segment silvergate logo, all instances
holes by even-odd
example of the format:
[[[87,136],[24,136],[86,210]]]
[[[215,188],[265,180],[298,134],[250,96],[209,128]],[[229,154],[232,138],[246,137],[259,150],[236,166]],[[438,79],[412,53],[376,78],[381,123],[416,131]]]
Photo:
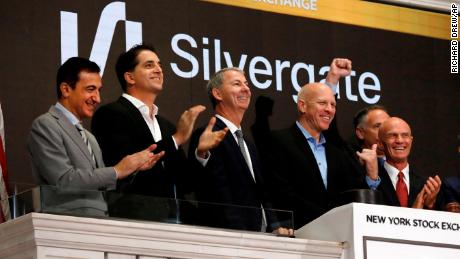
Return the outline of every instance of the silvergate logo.
[[[171,40],[172,51],[180,58],[190,63],[192,70],[180,68],[177,63],[170,63],[171,68],[176,75],[183,78],[195,78],[203,69],[203,79],[208,80],[211,72],[210,59],[213,55],[216,72],[221,68],[221,58],[223,54],[225,63],[224,67],[233,66],[232,57],[239,59],[238,68],[247,69],[251,84],[260,89],[274,89],[280,92],[284,91],[283,82],[283,74],[289,73],[290,84],[296,91],[300,90],[301,84],[298,80],[299,74],[303,75],[301,82],[313,82],[320,77],[325,76],[330,66],[321,66],[317,71],[318,65],[301,62],[294,62],[284,59],[270,60],[262,56],[251,57],[244,53],[230,53],[230,51],[221,51],[223,44],[218,37],[212,40],[208,37],[201,37],[202,46],[190,35],[183,33],[176,33]],[[104,71],[117,22],[124,21],[125,25],[126,50],[137,44],[142,43],[142,22],[126,21],[126,6],[124,2],[116,1],[105,6],[101,14],[89,59],[100,65],[102,75]],[[341,93],[345,92],[345,96],[349,101],[358,102],[360,97],[365,103],[372,104],[377,103],[381,96],[381,88],[380,81],[377,75],[369,71],[365,71],[359,74],[352,70],[351,75],[346,77],[343,85],[338,87],[337,93],[340,100]],[[77,13],[61,11],[61,63],[74,56],[78,56],[78,18]],[[202,55],[195,56],[186,49],[182,49],[180,42],[187,44],[196,49],[202,49]],[[292,99],[297,103],[297,95],[293,94]],[[259,78],[258,75],[264,75],[264,78]],[[351,80],[355,76],[359,80]],[[324,83],[325,78],[319,80]]]
[[[90,56],[89,59],[93,61],[99,65],[101,69],[101,75],[103,74],[115,30],[116,25],[118,21],[125,21],[125,26],[126,50],[137,44],[142,43],[142,23],[126,20],[126,6],[124,2],[113,2],[104,7],[100,17]],[[77,13],[62,11],[60,12],[61,34],[61,65],[69,58],[74,56],[78,56],[78,17]]]

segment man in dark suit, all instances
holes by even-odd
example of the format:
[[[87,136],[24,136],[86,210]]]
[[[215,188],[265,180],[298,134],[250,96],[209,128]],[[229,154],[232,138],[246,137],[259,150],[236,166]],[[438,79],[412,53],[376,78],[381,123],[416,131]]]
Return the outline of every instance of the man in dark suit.
[[[421,177],[416,174],[414,169],[409,168],[408,158],[411,150],[413,138],[409,125],[402,119],[395,117],[391,117],[383,122],[379,130],[379,148],[384,151],[386,159],[385,164],[379,168],[379,175],[381,182],[378,188],[383,194],[386,205],[396,206],[431,209],[435,208],[437,197],[441,187],[441,180],[438,175],[429,178],[425,181]]]
[[[290,128],[272,132],[269,141],[268,149],[265,153],[265,159],[272,198],[276,208],[294,211],[294,225],[297,229],[308,223],[334,207],[338,205],[339,194],[344,191],[357,188],[368,188],[363,173],[355,171],[350,161],[336,141],[332,141],[323,134],[328,129],[335,115],[336,103],[334,93],[330,87],[320,83],[311,83],[302,87],[298,94],[297,107],[299,115],[297,121]],[[364,162],[368,177],[373,181],[377,181],[376,145],[371,149],[365,149],[357,156]],[[331,66],[332,71],[340,68]]]
[[[444,206],[447,211],[456,212],[460,212],[460,176],[451,176],[444,179],[442,189],[443,187],[444,201]]]
[[[99,146],[93,135],[81,126],[82,120],[91,117],[100,100],[99,92],[102,86],[102,81],[99,73],[100,69],[95,63],[83,58],[74,57],[67,60],[59,69],[57,75],[57,103],[50,108],[48,112],[40,116],[33,122],[28,141],[28,149],[32,158],[34,175],[39,185],[51,185],[63,190],[74,190],[83,189],[88,190],[113,189],[117,179],[122,179],[139,170],[144,170],[152,167],[164,153],[154,155],[151,151],[155,150],[155,145],[148,146],[131,156],[123,156],[110,167],[105,167]],[[101,207],[92,203],[100,204],[103,200],[101,196],[100,199],[81,201],[81,207]],[[79,207],[74,201],[73,206]],[[48,197],[53,199],[58,197]]]
[[[213,209],[204,210],[203,216],[209,225],[216,227],[221,227],[246,230],[259,231],[268,223],[268,230],[276,229],[276,233],[288,235],[292,234],[292,230],[281,228],[276,224],[268,211],[264,211],[263,208],[271,208],[266,195],[263,176],[261,170],[261,166],[255,146],[242,135],[241,123],[251,99],[251,91],[243,71],[237,68],[227,68],[219,71],[208,81],[207,90],[216,114],[205,129],[197,130],[193,135],[190,145],[189,158],[194,160],[198,182],[197,194],[198,200],[230,205],[224,206],[212,205]]]
[[[204,106],[195,106],[184,112],[180,118],[176,128],[173,124],[158,114],[158,108],[154,103],[163,88],[163,73],[160,60],[154,48],[146,45],[137,45],[119,56],[116,65],[116,73],[124,93],[118,100],[101,107],[96,111],[92,121],[92,130],[101,146],[105,163],[111,165],[121,157],[143,149],[153,143],[157,144],[157,150],[166,152],[164,156],[152,169],[135,174],[117,183],[117,192],[171,198],[183,198],[184,193],[189,191],[184,187],[188,177],[187,159],[181,147],[191,135],[195,121],[199,113],[204,110]]]

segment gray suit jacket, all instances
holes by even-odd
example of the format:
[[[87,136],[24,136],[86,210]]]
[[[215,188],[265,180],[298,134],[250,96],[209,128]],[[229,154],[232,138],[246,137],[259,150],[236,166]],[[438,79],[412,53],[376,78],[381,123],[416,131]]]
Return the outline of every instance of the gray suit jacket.
[[[28,147],[33,163],[33,173],[39,185],[49,185],[54,187],[42,187],[42,201],[41,208],[43,212],[80,214],[101,216],[105,214],[107,210],[102,194],[96,191],[102,189],[114,189],[116,185],[116,174],[113,167],[104,167],[100,148],[95,138],[89,131],[85,131],[96,158],[96,164],[92,159],[88,149],[77,129],[55,106],[51,106],[48,112],[40,116],[33,122],[28,141]]]
[[[47,113],[43,114],[33,122],[28,141],[28,149],[32,158],[34,175],[40,185],[52,185],[59,188],[78,189],[96,190],[101,189],[114,189],[116,186],[116,174],[113,167],[104,167],[104,164],[100,148],[95,138],[89,131],[85,130],[96,158],[97,165],[93,161],[86,145],[77,129],[59,110],[52,106]]]

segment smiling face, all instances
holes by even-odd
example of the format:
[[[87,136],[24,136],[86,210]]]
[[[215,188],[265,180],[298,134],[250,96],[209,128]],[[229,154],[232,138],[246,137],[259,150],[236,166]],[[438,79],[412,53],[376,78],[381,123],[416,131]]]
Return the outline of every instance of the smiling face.
[[[125,79],[128,84],[127,92],[129,93],[134,90],[138,92],[146,92],[158,94],[163,88],[163,74],[160,61],[157,55],[153,52],[149,50],[143,50],[136,56],[137,64],[132,72],[125,72]]]
[[[99,73],[90,72],[84,71],[80,71],[78,80],[76,83],[74,88],[70,87],[67,83],[61,83],[61,90],[62,96],[60,99],[61,103],[80,120],[92,117],[95,110],[97,106],[100,102],[100,91],[102,87],[102,81]]]
[[[408,124],[403,120],[399,118],[393,117],[388,119],[384,122],[380,128],[379,133],[379,145],[384,151],[386,157],[386,161],[397,168],[400,169],[404,168],[407,164],[411,149],[413,140],[413,136],[411,134],[411,130]]]
[[[335,116],[336,108],[336,103],[334,95],[331,89],[325,85],[320,83],[313,83],[305,85],[300,91],[297,105],[300,115],[299,121],[313,137],[318,138],[321,132],[328,129],[331,122]]]
[[[217,108],[225,113],[244,113],[247,109],[250,103],[251,97],[251,93],[248,82],[244,74],[239,71],[233,70],[227,70],[223,75],[222,85],[220,87],[212,89],[214,98],[217,100]]]

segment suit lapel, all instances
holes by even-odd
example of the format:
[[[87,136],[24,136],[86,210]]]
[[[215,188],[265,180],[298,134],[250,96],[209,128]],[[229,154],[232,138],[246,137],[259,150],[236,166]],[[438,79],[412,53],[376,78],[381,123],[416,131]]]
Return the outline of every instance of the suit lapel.
[[[409,171],[409,195],[408,202],[409,200],[409,205],[412,205],[414,202],[418,194],[422,189],[424,184],[425,184],[425,181],[416,174],[414,170],[410,168]]]
[[[245,139],[245,141],[248,147],[250,157],[252,164],[254,175],[256,182],[262,184],[262,176],[260,171],[259,170],[260,166],[260,162],[259,162],[257,150],[255,146],[250,142]]]
[[[102,152],[100,148],[98,143],[93,134],[86,130],[85,130],[87,135],[95,157],[96,162],[95,167],[100,168],[105,166],[103,161]]]
[[[240,148],[238,144],[235,140],[235,138],[231,132],[229,131],[222,142],[226,147],[226,148],[230,150],[231,151],[227,153],[234,155],[235,159],[235,161],[238,161],[238,166],[243,168],[247,173],[245,177],[250,177],[251,181],[255,183],[254,179],[246,162],[240,150]],[[216,116],[216,123],[213,130],[216,131],[224,129],[226,126],[224,122],[218,118]],[[253,156],[250,151],[250,157],[253,164],[253,169],[254,167],[254,161],[252,157]]]
[[[302,158],[306,158],[301,161],[303,164],[301,168],[310,168],[315,165],[312,171],[313,177],[317,183],[317,186],[321,186],[322,191],[327,192],[326,188],[322,179],[320,171],[317,165],[317,162],[307,140],[301,131],[294,122],[294,125],[290,128],[291,131],[298,150],[302,153]]]
[[[148,143],[156,143],[141,113],[140,112],[130,101],[123,97],[120,97],[117,101],[120,105],[124,107],[126,111],[126,115],[130,117],[132,119],[133,123],[132,127],[131,128],[136,131],[139,136],[142,136],[138,138],[141,139],[145,139],[147,144]]]
[[[396,194],[395,187],[394,189],[393,183],[392,183],[387,171],[381,166],[380,168],[379,166],[379,177],[381,178],[381,182],[379,186],[379,189],[390,203],[389,205],[396,206],[400,206],[399,200]]]
[[[82,138],[82,137],[74,125],[71,124],[69,120],[65,117],[65,115],[53,106],[49,109],[49,112],[56,120],[59,125],[63,130],[74,142],[92,165],[94,169],[96,166],[87,147]],[[94,145],[90,143],[93,148]]]
[[[327,167],[327,181],[328,185],[327,190],[330,192],[339,188],[338,184],[339,185],[341,184],[343,185],[345,183],[338,183],[337,180],[340,179],[344,179],[338,175],[334,175],[336,174],[344,171],[346,169],[342,168],[337,168],[338,163],[333,159],[338,159],[337,154],[335,157],[332,153],[334,152],[331,144],[326,142],[325,144],[325,148]]]

